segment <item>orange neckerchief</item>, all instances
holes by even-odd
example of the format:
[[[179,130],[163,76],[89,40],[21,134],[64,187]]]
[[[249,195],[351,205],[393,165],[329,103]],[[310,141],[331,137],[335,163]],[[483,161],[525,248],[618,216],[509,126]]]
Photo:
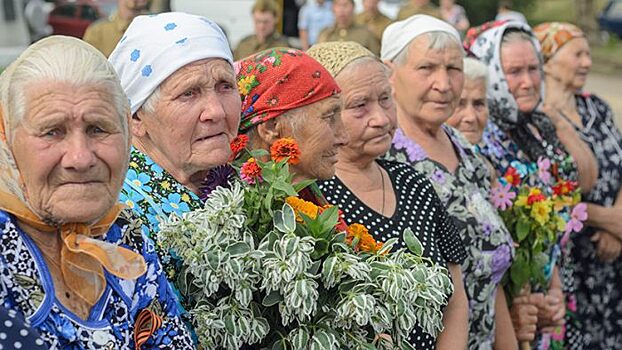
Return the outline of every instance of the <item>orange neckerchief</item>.
[[[22,222],[38,230],[45,232],[56,232],[60,231],[62,244],[60,262],[62,277],[67,286],[91,307],[101,298],[106,286],[106,282],[103,270],[104,268],[110,273],[123,279],[136,279],[145,273],[147,269],[143,256],[129,249],[97,239],[92,238],[106,233],[118,216],[123,206],[119,204],[115,205],[102,220],[91,226],[84,224],[64,224],[59,227],[51,226],[43,222],[15,196],[0,192],[0,208],[16,216]]]

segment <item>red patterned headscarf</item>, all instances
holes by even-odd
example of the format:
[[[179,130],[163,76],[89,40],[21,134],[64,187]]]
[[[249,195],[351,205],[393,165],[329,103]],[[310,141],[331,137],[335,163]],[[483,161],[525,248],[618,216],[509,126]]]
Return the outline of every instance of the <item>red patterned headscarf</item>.
[[[467,53],[471,53],[471,47],[479,36],[484,32],[490,29],[500,27],[508,21],[506,20],[499,20],[497,21],[490,21],[476,27],[472,27],[467,30],[465,37],[463,41],[463,46]]]
[[[236,73],[239,91],[242,99],[242,115],[239,129],[240,133],[244,133],[254,126],[281,115],[290,110],[308,105],[339,93],[340,89],[331,75],[322,65],[302,51],[289,48],[272,48],[258,53],[240,61],[235,62],[234,66]]]
[[[557,22],[550,22],[546,23],[543,23],[535,27],[533,31],[541,44],[543,57],[547,61],[564,45],[571,40],[577,38],[581,38],[585,36],[582,30],[575,25],[569,23]]]

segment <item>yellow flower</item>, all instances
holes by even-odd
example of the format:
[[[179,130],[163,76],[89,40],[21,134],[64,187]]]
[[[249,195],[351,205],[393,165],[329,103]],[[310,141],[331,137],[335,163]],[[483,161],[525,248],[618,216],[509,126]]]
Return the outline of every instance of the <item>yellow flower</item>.
[[[522,207],[527,205],[527,198],[529,198],[525,195],[519,195],[518,198],[515,203],[516,206]]]
[[[546,201],[535,202],[533,205],[530,213],[532,218],[542,225],[545,225],[549,221],[552,208],[551,202],[548,200],[544,200]]]
[[[556,197],[554,201],[554,210],[557,212],[561,211],[566,207],[572,206],[573,204],[573,198],[569,196],[562,196],[560,197]]]
[[[170,188],[170,182],[168,181],[164,181],[160,184],[162,188],[162,189],[167,190],[171,189]]]
[[[352,243],[355,238],[358,238],[358,243],[355,249],[356,250],[375,253],[382,248],[383,244],[382,242],[376,242],[376,241],[365,226],[357,223],[354,223],[348,227],[346,241],[348,244]]]
[[[564,232],[566,227],[566,222],[561,216],[557,215],[556,217],[555,215],[556,227],[556,228],[558,232]]]
[[[184,193],[183,195],[182,193],[181,200],[185,202],[190,202],[190,196],[189,198],[188,194]]]
[[[296,214],[296,220],[299,222],[303,222],[303,218],[298,214],[301,213],[314,220],[317,216],[319,208],[318,206],[310,202],[304,200],[297,197],[290,196],[286,198],[286,203],[290,205],[294,210]]]
[[[129,163],[130,167],[134,168],[138,168],[138,164],[135,162],[133,161]]]
[[[255,75],[251,75],[243,78],[238,81],[238,88],[241,95],[248,95],[253,86],[253,84],[255,80]]]

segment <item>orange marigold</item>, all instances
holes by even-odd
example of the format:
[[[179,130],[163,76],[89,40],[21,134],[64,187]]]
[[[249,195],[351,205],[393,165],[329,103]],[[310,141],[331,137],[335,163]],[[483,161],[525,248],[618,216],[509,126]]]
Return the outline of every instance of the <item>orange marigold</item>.
[[[318,214],[319,208],[318,206],[308,201],[306,201],[297,197],[290,196],[286,198],[286,203],[290,205],[294,210],[296,214],[296,220],[299,222],[303,222],[302,218],[299,214],[301,213],[312,219],[316,218]]]
[[[299,148],[296,142],[291,138],[281,138],[273,143],[270,149],[270,154],[273,161],[278,162],[288,157],[288,163],[291,165],[297,165],[300,161],[300,157],[301,153]]]
[[[380,242],[376,242],[376,241],[365,226],[357,223],[349,225],[347,232],[346,239],[347,244],[351,244],[355,238],[358,238],[358,243],[354,250],[358,251],[369,252],[374,253],[381,249],[384,243]]]

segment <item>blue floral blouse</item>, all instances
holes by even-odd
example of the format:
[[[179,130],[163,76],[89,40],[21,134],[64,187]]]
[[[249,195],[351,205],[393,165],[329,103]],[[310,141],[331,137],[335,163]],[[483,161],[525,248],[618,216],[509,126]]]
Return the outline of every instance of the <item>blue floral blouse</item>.
[[[474,152],[471,146],[461,134],[449,127],[443,127],[459,156],[460,160],[458,167],[452,174],[443,165],[430,159],[423,148],[405,135],[400,128],[396,131],[391,149],[387,158],[411,164],[418,171],[426,175],[431,182],[457,228],[467,252],[467,258],[462,265],[465,289],[469,303],[469,334],[468,345],[469,349],[493,349],[495,326],[495,300],[497,289],[506,270],[510,267],[514,251],[511,235],[496,211],[488,200],[491,175],[486,165]]]
[[[144,275],[135,280],[124,280],[105,272],[107,284],[101,299],[93,306],[87,320],[82,320],[62,305],[55,296],[53,281],[42,254],[31,238],[16,225],[16,218],[0,210],[0,228],[2,232],[0,246],[0,300],[4,308],[19,311],[40,334],[41,338],[50,349],[76,350],[81,349],[134,349],[134,327],[138,313],[144,309],[149,309],[162,318],[163,323],[149,338],[141,349],[193,349],[192,339],[178,311],[176,298],[163,273],[152,243],[141,234],[137,221],[132,221],[127,213],[123,213],[102,239],[110,243],[121,245],[143,255],[148,268]]]

